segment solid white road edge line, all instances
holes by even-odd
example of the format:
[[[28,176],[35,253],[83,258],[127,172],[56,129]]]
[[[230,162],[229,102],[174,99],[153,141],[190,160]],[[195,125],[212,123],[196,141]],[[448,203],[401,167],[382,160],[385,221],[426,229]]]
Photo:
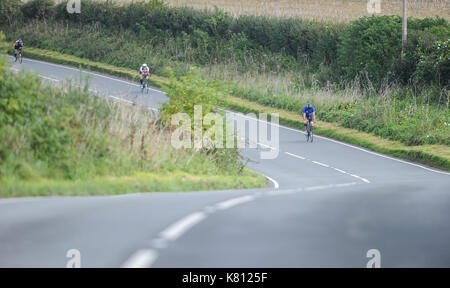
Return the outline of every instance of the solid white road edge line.
[[[274,188],[277,189],[279,189],[279,183],[277,181],[270,177],[266,175],[259,172],[257,172],[261,174],[274,184]]]

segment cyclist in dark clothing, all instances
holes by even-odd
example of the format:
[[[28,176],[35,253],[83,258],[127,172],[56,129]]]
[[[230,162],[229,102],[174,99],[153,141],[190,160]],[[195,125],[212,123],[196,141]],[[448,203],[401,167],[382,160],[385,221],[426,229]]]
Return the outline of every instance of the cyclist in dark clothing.
[[[15,42],[14,47],[14,52],[15,50],[14,55],[16,62],[17,60],[17,55],[21,53],[22,51],[23,46],[24,44],[22,40],[23,39],[19,39]]]

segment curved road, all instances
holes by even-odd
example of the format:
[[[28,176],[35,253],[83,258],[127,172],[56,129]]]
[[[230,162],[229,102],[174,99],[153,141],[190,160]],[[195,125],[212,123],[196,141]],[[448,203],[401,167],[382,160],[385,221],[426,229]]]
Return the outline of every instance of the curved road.
[[[381,267],[450,267],[450,173],[386,156],[323,137],[316,137],[313,144],[305,143],[304,135],[298,130],[279,126],[279,147],[269,147],[262,143],[255,148],[245,148],[242,153],[251,160],[247,167],[267,175],[271,188],[255,190],[166,193],[147,193],[117,196],[93,197],[65,197],[6,199],[0,200],[0,267],[65,267],[68,261],[67,250],[76,249],[81,252],[81,267],[366,267],[368,250],[377,249],[381,253]],[[138,85],[120,79],[63,66],[25,59],[22,65],[14,64],[12,70],[26,69],[37,72],[48,81],[55,82],[89,76],[91,89],[116,101],[135,102],[153,109],[166,99],[164,93],[155,89],[150,91],[150,97],[141,97]],[[271,160],[260,160],[260,151],[276,150],[279,156]],[[230,114],[233,118],[246,117],[239,114]]]

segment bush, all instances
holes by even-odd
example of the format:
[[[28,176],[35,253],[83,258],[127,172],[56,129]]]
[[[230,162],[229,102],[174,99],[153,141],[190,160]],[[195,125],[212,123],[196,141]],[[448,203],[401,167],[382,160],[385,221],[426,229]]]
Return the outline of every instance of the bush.
[[[22,13],[21,9],[22,3],[20,0],[0,0],[0,25],[5,24],[12,25],[13,22],[17,20],[21,20],[23,16]]]
[[[44,19],[52,17],[54,10],[55,2],[52,0],[33,0],[24,4],[21,8],[23,15],[26,19]]]
[[[184,113],[190,116],[193,130],[194,120],[194,108],[197,104],[202,106],[202,118],[209,113],[213,112],[216,105],[217,105],[222,94],[209,82],[203,79],[197,72],[196,68],[192,68],[187,74],[179,79],[176,78],[174,72],[171,70],[168,71],[170,82],[170,84],[164,87],[169,101],[164,103],[161,110],[161,118],[169,124],[172,116],[178,113]]]
[[[359,75],[368,75],[370,81],[377,83],[381,82],[388,72],[392,71],[392,65],[395,59],[400,57],[401,45],[401,18],[397,16],[383,16],[379,17],[364,17],[350,23],[340,37],[341,41],[338,51],[338,62],[345,77],[350,80]]]
[[[436,41],[432,47],[425,53],[423,51],[419,51],[417,56],[419,59],[416,70],[414,72],[413,76],[416,82],[421,83],[428,83],[433,82],[439,85],[450,86],[450,38],[446,41]]]

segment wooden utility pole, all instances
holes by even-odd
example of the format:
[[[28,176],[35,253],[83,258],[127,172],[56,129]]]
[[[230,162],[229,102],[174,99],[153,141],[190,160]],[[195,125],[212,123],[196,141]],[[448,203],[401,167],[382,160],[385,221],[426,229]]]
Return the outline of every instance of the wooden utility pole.
[[[406,52],[407,36],[407,0],[403,0],[403,7],[402,30],[402,55]]]

